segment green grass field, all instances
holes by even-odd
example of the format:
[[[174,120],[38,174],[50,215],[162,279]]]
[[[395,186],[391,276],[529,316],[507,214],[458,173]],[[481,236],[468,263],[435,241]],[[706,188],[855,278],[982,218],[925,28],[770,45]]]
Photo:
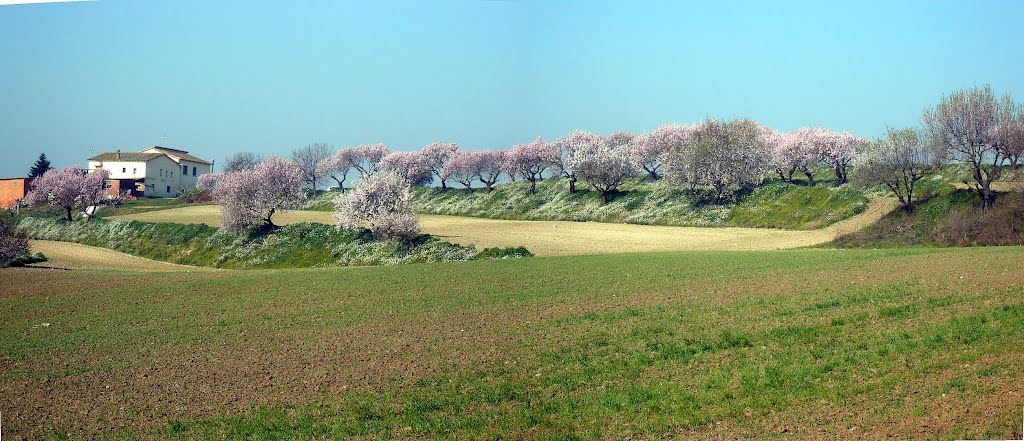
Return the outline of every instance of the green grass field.
[[[1024,371],[1024,250],[1017,247],[988,248],[619,254],[337,269],[190,272],[60,271],[25,268],[3,270],[0,300],[0,401],[5,435],[24,438],[315,439],[461,438],[580,439],[607,438],[899,438],[903,439],[1020,438],[1022,396],[1019,373]]]

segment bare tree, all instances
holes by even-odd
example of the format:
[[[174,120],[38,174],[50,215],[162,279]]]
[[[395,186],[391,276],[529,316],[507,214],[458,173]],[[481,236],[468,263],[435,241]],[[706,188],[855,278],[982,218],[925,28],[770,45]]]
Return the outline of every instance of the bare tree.
[[[908,128],[896,130],[889,127],[886,136],[870,144],[866,150],[859,155],[856,161],[857,166],[854,170],[854,182],[862,186],[884,185],[897,197],[903,209],[910,213],[913,209],[913,197],[918,182],[922,179],[938,170],[942,162],[943,154],[942,150],[934,145],[926,142],[926,138],[913,129]]]
[[[922,121],[933,141],[944,148],[946,159],[963,163],[969,167],[970,177],[964,181],[978,194],[981,211],[987,211],[995,201],[996,195],[990,184],[999,178],[1011,152],[998,142],[996,128],[1015,119],[1020,110],[1007,95],[997,100],[989,85],[958,90],[947,96],[943,96],[938,105],[925,109]]]
[[[302,178],[304,183],[308,184],[313,191],[314,198],[317,192],[317,183],[325,177],[318,169],[319,164],[331,156],[334,150],[332,146],[324,143],[313,143],[304,147],[298,148],[292,151],[292,161],[299,166],[302,171]]]
[[[251,170],[264,160],[257,154],[250,152],[239,152],[227,157],[225,163],[223,171],[224,173],[241,171],[244,170]]]

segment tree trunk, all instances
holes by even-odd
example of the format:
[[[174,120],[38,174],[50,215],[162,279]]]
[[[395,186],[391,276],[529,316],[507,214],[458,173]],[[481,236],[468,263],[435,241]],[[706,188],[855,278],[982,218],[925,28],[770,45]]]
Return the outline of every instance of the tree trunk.
[[[602,194],[603,204],[605,205],[609,203],[609,199],[610,191],[608,191],[602,190]]]
[[[269,212],[267,217],[265,221],[268,226],[273,227],[275,226],[272,221],[272,217],[275,211],[273,207]]]
[[[576,179],[575,177],[571,177],[570,179],[569,177],[569,193],[574,195],[577,191],[576,186]]]
[[[73,220],[72,215],[72,209],[70,208],[66,208],[66,219],[67,221],[71,221]]]
[[[531,179],[531,183],[529,191],[529,194],[534,195],[532,194],[536,194],[536,179]]]
[[[813,187],[814,185],[814,180],[813,173],[806,170],[803,172],[808,179],[808,187]]]
[[[441,189],[443,190],[447,190],[446,181],[445,179],[441,179]]]

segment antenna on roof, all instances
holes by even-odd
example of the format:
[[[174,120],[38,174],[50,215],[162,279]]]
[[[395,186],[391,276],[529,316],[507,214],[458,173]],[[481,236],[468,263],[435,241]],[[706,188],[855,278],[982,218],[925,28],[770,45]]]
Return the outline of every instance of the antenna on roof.
[[[162,141],[162,143],[166,145],[166,141],[167,139],[166,130],[163,135],[160,137]]]

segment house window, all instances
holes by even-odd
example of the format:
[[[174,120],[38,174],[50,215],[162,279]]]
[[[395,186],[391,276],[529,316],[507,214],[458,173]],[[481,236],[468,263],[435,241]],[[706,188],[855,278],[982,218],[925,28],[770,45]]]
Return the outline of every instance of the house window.
[[[192,168],[192,176],[196,176],[197,174],[197,169],[194,165]],[[186,172],[187,174],[187,171]]]
[[[137,172],[137,168],[133,168],[133,174],[136,174]]]
[[[169,186],[166,187],[166,192],[169,193],[171,192],[171,187]]]
[[[122,168],[122,173],[126,173],[126,168]]]
[[[188,166],[186,165],[184,165],[182,166],[183,174],[187,175],[188,173]]]

